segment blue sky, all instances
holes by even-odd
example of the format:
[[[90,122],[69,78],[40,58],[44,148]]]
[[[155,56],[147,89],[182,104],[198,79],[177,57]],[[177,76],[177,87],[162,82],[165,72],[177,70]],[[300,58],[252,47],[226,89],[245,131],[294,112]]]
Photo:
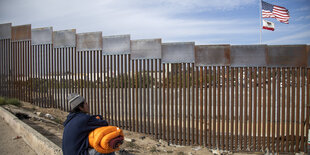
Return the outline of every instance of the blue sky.
[[[196,45],[209,44],[259,44],[259,0],[87,0],[29,0],[25,1],[19,0],[0,0],[0,23],[6,23],[10,22],[14,25],[32,24],[32,28],[47,27],[52,26],[54,30],[77,29],[77,33],[97,31],[102,31],[104,36],[126,34],[130,34],[132,39],[141,39],[162,38],[162,42],[181,42],[194,41]],[[266,19],[275,23],[275,31],[262,30],[262,40],[264,44],[310,44],[310,0],[265,0],[269,3],[285,7],[290,11],[290,24],[284,24],[270,18]]]

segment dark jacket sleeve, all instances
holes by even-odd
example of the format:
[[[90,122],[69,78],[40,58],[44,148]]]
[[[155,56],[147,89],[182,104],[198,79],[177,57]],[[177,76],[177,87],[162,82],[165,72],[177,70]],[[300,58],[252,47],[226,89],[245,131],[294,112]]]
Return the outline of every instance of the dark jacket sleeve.
[[[99,116],[101,119],[99,119],[95,118],[99,115],[93,115],[95,116],[91,116],[89,119],[88,124],[90,126],[108,126],[108,122],[106,120],[102,120],[102,115],[101,117]]]

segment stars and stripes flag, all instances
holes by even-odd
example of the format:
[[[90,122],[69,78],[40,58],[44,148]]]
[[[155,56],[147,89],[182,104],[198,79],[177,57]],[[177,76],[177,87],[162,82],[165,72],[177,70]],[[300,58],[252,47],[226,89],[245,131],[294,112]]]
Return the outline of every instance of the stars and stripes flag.
[[[285,7],[283,7],[279,6],[270,4],[266,2],[262,1],[262,17],[265,18],[274,18],[283,23],[284,23],[288,24],[289,22],[289,17],[290,19],[289,12]]]

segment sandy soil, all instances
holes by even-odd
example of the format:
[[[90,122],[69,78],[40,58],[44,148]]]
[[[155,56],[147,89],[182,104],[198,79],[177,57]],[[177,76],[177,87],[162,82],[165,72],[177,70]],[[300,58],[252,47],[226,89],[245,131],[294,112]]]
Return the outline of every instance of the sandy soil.
[[[35,129],[43,135],[49,139],[57,145],[61,147],[63,129],[62,122],[64,122],[68,113],[62,111],[58,109],[48,108],[41,108],[25,102],[23,102],[21,107],[17,107],[10,105],[3,106],[14,114],[20,113],[24,114],[28,116],[28,118],[20,117],[20,119]],[[202,147],[196,146],[185,146],[169,145],[165,142],[161,140],[157,140],[150,135],[142,134],[124,130],[125,137],[126,139],[121,147],[120,151],[116,152],[118,154],[175,154],[180,155],[187,154],[204,155],[213,154],[207,149]],[[55,118],[53,119],[46,117],[46,114],[49,114]]]
[[[27,145],[23,139],[23,137],[21,137],[16,133],[12,130],[12,128],[2,119],[4,118],[0,118],[0,154],[7,155],[5,154],[14,155],[19,155],[23,154],[32,155],[36,155],[36,153]]]

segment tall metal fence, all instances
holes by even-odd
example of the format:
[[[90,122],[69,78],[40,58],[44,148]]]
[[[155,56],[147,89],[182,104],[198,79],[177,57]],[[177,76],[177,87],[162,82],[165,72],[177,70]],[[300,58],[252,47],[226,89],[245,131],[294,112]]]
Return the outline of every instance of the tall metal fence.
[[[81,33],[76,34],[75,29],[59,31],[53,31],[52,27],[45,28],[31,29],[31,25],[13,26],[9,23],[0,25],[1,86],[0,96],[13,97],[43,107],[49,107],[58,108],[66,111],[70,110],[65,98],[71,93],[78,93],[84,96],[90,105],[91,114],[102,114],[111,125],[115,125],[127,130],[153,135],[156,139],[162,139],[171,144],[190,145],[201,145],[210,148],[237,151],[303,152],[307,152],[307,143],[309,127],[309,96],[310,62],[309,45],[197,45],[193,42],[161,43],[161,39],[130,40],[130,35],[108,36],[103,37],[101,32]]]

